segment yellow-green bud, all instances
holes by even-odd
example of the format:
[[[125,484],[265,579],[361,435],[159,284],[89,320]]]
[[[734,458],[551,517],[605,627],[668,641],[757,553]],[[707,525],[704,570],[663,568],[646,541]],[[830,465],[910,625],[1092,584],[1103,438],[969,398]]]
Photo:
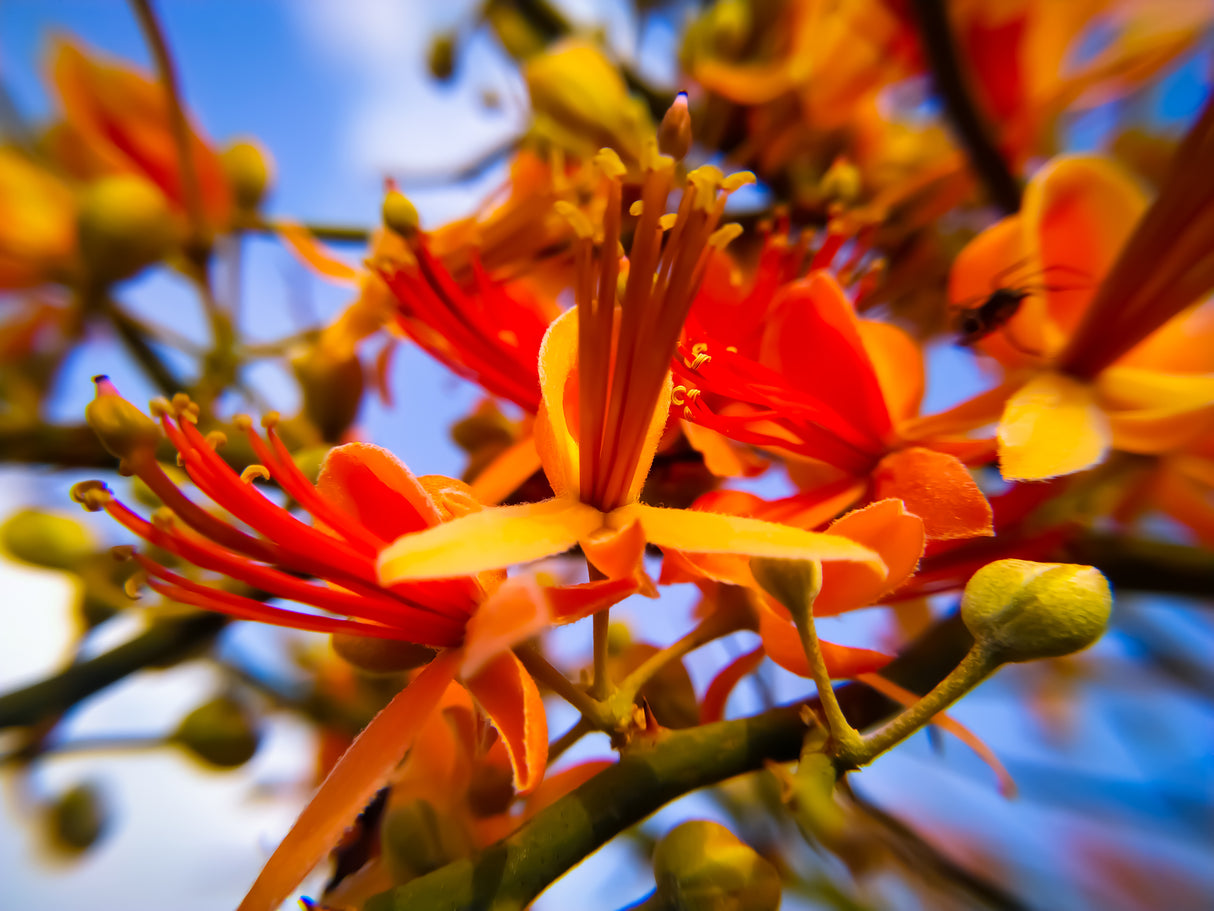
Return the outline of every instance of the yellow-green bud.
[[[692,140],[692,126],[686,92],[679,92],[674,101],[664,115],[658,129],[658,145],[661,152],[678,160],[683,159],[689,151]]]
[[[965,589],[961,604],[962,619],[979,646],[999,661],[1014,662],[1062,656],[1084,649],[1097,641],[1106,629],[1112,606],[1112,598],[1107,579],[1092,566],[1040,563],[1017,559],[1006,559],[987,564],[971,578]]]
[[[85,407],[85,420],[96,434],[107,451],[119,459],[125,460],[146,452],[154,452],[162,437],[160,426],[119,394],[106,375],[95,376],[96,398]]]
[[[222,153],[222,165],[237,209],[247,213],[256,212],[260,207],[274,176],[274,162],[268,151],[255,139],[243,139],[231,143]]]
[[[164,195],[156,186],[144,178],[129,174],[103,177],[89,185],[82,194],[77,223],[80,252],[90,278],[103,285],[130,277],[146,267],[164,258],[178,243],[178,229]]]
[[[403,883],[439,868],[471,851],[470,839],[457,817],[445,814],[440,816],[429,801],[418,798],[392,805],[390,797],[389,807],[385,813],[380,828],[384,858],[395,883]]]
[[[838,156],[822,177],[819,187],[821,194],[825,199],[850,205],[858,201],[862,188],[862,176],[859,168],[845,156]]]
[[[781,880],[774,866],[720,824],[705,820],[694,820],[682,824],[669,832],[656,847],[653,860],[658,898],[663,907],[687,911],[772,911],[780,906]]]
[[[368,672],[382,674],[410,670],[429,663],[436,654],[434,649],[413,643],[395,640],[381,639],[342,633],[336,633],[331,636],[332,647],[338,655],[355,667]]]
[[[92,846],[104,833],[108,822],[105,803],[99,789],[91,783],[82,783],[74,786],[59,796],[50,809],[50,830],[57,844],[72,851],[83,851]]]
[[[389,230],[407,239],[413,236],[419,229],[420,219],[416,208],[406,196],[398,191],[392,190],[386,194],[382,207],[382,216],[384,224]]]
[[[437,81],[448,81],[454,73],[456,44],[455,35],[451,33],[443,33],[434,37],[430,45],[427,57],[427,63],[430,73]]]
[[[318,347],[291,362],[301,388],[305,415],[315,426],[325,441],[336,442],[356,418],[360,407],[365,384],[363,368],[356,354],[345,357],[335,357]]]
[[[259,743],[259,733],[252,718],[243,706],[232,698],[220,696],[200,705],[183,718],[171,739],[208,763],[223,768],[233,768],[245,764],[255,753]]]
[[[750,560],[751,572],[760,586],[778,602],[789,610],[796,622],[803,623],[811,614],[813,604],[821,588],[822,582],[821,565],[816,561],[757,557]]]
[[[88,528],[76,521],[65,516],[30,508],[14,513],[0,528],[0,544],[15,558],[35,565],[64,570],[74,569],[97,550],[97,544]]]

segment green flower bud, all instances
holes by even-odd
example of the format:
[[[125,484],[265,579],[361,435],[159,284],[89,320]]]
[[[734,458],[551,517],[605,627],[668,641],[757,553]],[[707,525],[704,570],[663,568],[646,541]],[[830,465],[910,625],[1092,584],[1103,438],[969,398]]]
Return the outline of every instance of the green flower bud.
[[[57,844],[73,852],[86,850],[94,844],[104,833],[108,823],[108,816],[102,794],[96,785],[89,783],[82,783],[74,786],[59,796],[50,808],[50,831]]]
[[[222,164],[237,209],[247,213],[257,212],[274,177],[274,162],[268,151],[256,140],[246,139],[231,143],[222,153]]]
[[[95,552],[97,545],[90,530],[79,522],[61,515],[30,508],[14,513],[0,528],[0,545],[17,559],[34,565],[64,570],[74,569]]]
[[[336,633],[330,638],[334,651],[353,666],[371,673],[383,674],[410,670],[429,663],[435,657],[435,650],[425,646],[397,640],[380,639],[340,633]]]
[[[391,231],[407,239],[416,234],[419,229],[420,219],[416,208],[406,196],[398,191],[392,190],[386,194],[382,207],[382,216],[384,224]]]
[[[163,258],[179,244],[178,229],[164,196],[156,186],[142,177],[128,174],[104,177],[87,186],[81,198],[77,225],[80,253],[90,277],[103,286],[130,277]]]
[[[772,911],[780,906],[781,880],[774,866],[720,824],[705,820],[692,820],[674,828],[658,843],[653,860],[658,896],[664,907],[681,911]]]
[[[389,797],[390,805],[383,817],[380,830],[383,848],[383,855],[394,881],[400,884],[437,869],[458,858],[470,853],[472,847],[470,837],[457,818],[446,814],[440,816],[429,801],[419,798],[392,805]]]
[[[680,92],[663,117],[658,129],[658,145],[661,152],[681,161],[688,153],[692,140],[692,127],[686,92]]]
[[[86,421],[96,434],[107,451],[122,461],[146,452],[153,452],[163,436],[159,425],[120,395],[106,376],[100,375],[93,378],[97,388],[95,398],[85,408]]]
[[[430,45],[427,57],[427,63],[430,73],[437,81],[448,81],[454,73],[456,44],[454,33],[444,33],[434,37]]]
[[[962,619],[979,646],[999,661],[1016,662],[1067,655],[1093,645],[1106,629],[1112,606],[1112,597],[1107,580],[1095,567],[1070,564],[1048,564],[1016,559],[1006,559],[987,564],[971,578],[965,589],[961,604]]]
[[[348,357],[334,357],[320,348],[315,348],[304,355],[293,360],[292,366],[301,388],[305,415],[316,427],[324,440],[336,442],[356,418],[360,407],[364,388],[364,372],[357,355],[352,354]]]
[[[253,719],[243,706],[231,698],[221,696],[202,704],[189,713],[180,723],[171,739],[207,763],[223,768],[233,768],[245,764],[256,753],[260,736]]]
[[[779,603],[789,610],[797,624],[804,624],[811,613],[813,604],[822,586],[822,570],[818,561],[756,557],[750,560],[750,569],[755,579],[761,587]]]

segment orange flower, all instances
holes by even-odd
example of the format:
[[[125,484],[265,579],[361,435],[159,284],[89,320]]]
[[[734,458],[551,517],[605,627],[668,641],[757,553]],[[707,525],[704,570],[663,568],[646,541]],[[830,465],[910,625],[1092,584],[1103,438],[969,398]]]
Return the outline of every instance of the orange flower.
[[[925,521],[929,538],[944,539],[991,533],[990,507],[960,460],[983,461],[989,457],[990,444],[951,434],[925,435],[906,431],[917,413],[924,386],[923,354],[911,339],[893,325],[860,319],[838,280],[826,269],[843,238],[832,235],[812,258],[808,277],[793,282],[807,244],[789,245],[785,235],[769,240],[748,290],[718,273],[719,282],[707,283],[693,309],[676,366],[679,383],[675,394],[686,419],[736,440],[816,462],[794,466],[794,476],[804,480],[803,513],[795,522],[807,528],[821,525],[863,498],[900,498]]]
[[[152,181],[179,213],[186,213],[185,186],[173,134],[168,102],[159,83],[130,68],[93,57],[72,41],[61,38],[53,45],[50,64],[51,80],[58,94],[64,118],[51,134],[52,150],[64,169],[83,180],[107,174],[134,173]],[[220,158],[197,130],[191,130],[189,138],[191,155],[205,221],[212,230],[224,229],[229,222],[232,202]]]
[[[1004,384],[944,414],[925,419],[926,426],[979,426],[998,419],[1000,465],[1005,479],[1039,479],[1082,470],[1100,462],[1111,448],[1142,454],[1160,454],[1183,448],[1208,430],[1214,420],[1214,324],[1209,303],[1192,306],[1214,286],[1214,265],[1207,254],[1214,225],[1214,174],[1208,166],[1208,151],[1214,131],[1214,105],[1209,105],[1179,151],[1157,200],[1149,209],[1139,188],[1109,161],[1094,157],[1058,158],[1035,175],[1026,190],[1023,211],[980,234],[957,258],[950,293],[956,302],[988,296],[998,285],[1026,284],[1030,290],[1012,319],[978,345],[1007,368]]]
[[[645,584],[641,561],[645,543],[696,553],[732,553],[857,562],[879,577],[885,573],[879,558],[870,550],[844,539],[746,518],[648,506],[637,501],[667,420],[671,388],[669,363],[702,274],[707,251],[734,236],[729,228],[716,231],[727,194],[747,178],[724,178],[712,167],[691,172],[676,215],[663,214],[674,180],[674,160],[651,152],[646,163],[624,290],[619,292],[622,264],[618,254],[623,164],[606,149],[597,159],[606,179],[609,198],[601,240],[571,206],[566,209],[578,224],[576,307],[558,318],[547,331],[539,358],[543,399],[535,430],[541,463],[556,496],[544,502],[491,509],[398,540],[380,556],[380,575],[386,581],[443,577],[539,559],[580,544],[592,564],[610,578],[636,577]]]
[[[124,401],[103,376],[87,417],[105,445],[162,500],[166,508],[149,522],[130,510],[97,481],[76,486],[72,495],[89,509],[101,509],[142,538],[188,562],[273,595],[341,615],[343,619],[280,608],[176,573],[143,554],[134,554],[153,589],[174,600],[238,617],[302,629],[402,641],[441,650],[365,729],[333,769],[240,905],[242,911],[274,909],[329,849],[394,768],[454,677],[458,677],[501,733],[519,793],[533,789],[543,777],[547,748],[546,719],[537,687],[510,648],[554,623],[570,622],[601,609],[636,591],[631,581],[607,581],[578,586],[545,586],[530,577],[504,578],[504,574],[460,575],[438,582],[380,584],[375,577],[375,557],[394,537],[472,514],[481,508],[456,481],[437,477],[418,479],[386,451],[366,444],[349,444],[330,451],[315,487],[300,472],[268,420],[266,440],[254,432],[248,419],[238,421],[263,464],[238,477],[214,451],[220,439],[202,435],[194,425],[197,409],[184,397],[152,403],[160,426]],[[154,449],[161,430],[170,438],[197,489],[257,533],[252,535],[199,507],[178,489],[155,461]],[[315,520],[309,526],[259,493],[250,482],[257,475],[271,478]],[[313,584],[300,576],[314,576],[329,584]]]

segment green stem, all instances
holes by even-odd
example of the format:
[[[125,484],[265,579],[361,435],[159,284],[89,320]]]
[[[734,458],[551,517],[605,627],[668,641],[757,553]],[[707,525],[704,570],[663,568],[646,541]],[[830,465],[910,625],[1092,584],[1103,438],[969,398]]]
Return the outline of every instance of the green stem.
[[[550,663],[537,649],[529,645],[515,647],[514,652],[529,673],[539,682],[545,685],[579,711],[588,723],[599,729],[610,730],[613,725],[602,704],[571,681],[557,668]]]
[[[669,801],[691,791],[764,766],[767,761],[791,761],[799,756],[806,729],[799,706],[773,709],[758,716],[669,732],[650,746],[630,749],[620,761],[545,809],[515,833],[475,857],[462,859],[369,900],[365,911],[521,908],[561,875],[598,848]],[[885,669],[886,677],[916,691],[930,688],[959,660],[972,642],[957,615],[938,624]],[[888,717],[898,707],[866,686],[847,685],[837,693],[849,721],[861,729]]]
[[[199,182],[194,160],[189,128],[182,103],[179,84],[162,28],[150,0],[130,0],[154,59],[169,109],[171,130],[179,162],[181,187],[193,235],[191,239],[195,252],[205,244],[206,228]]]
[[[201,613],[181,620],[159,622],[132,640],[105,653],[69,666],[56,675],[22,689],[0,696],[0,729],[34,725],[57,717],[90,696],[135,672],[152,666],[169,664],[181,660],[201,648],[207,647],[227,624],[227,618],[217,614]]]
[[[622,681],[610,701],[612,709],[630,710],[642,688],[668,664],[681,658],[706,644],[741,629],[737,616],[721,611],[716,611],[671,645],[657,652],[639,666]]]
[[[750,718],[717,723],[667,734],[655,747],[629,750],[620,761],[536,815],[512,835],[473,858],[463,859],[368,900],[365,911],[390,911],[400,909],[524,909],[547,885],[610,839],[645,818],[659,806],[683,794],[762,767],[765,761],[791,761],[797,757],[805,730],[796,707],[784,707]]]
[[[332,243],[340,243],[364,245],[370,241],[372,231],[366,228],[351,226],[342,226],[318,224],[305,224],[301,226],[317,240]],[[247,225],[246,230],[269,234],[277,234],[280,230],[279,226],[274,221],[262,218]]]
[[[813,617],[811,603],[805,611],[791,610],[818,693],[819,700],[835,745],[835,752],[839,755],[849,754],[860,748],[863,742],[860,733],[848,722],[839,703],[822,654]]]
[[[928,724],[938,714],[974,688],[995,670],[999,663],[988,652],[975,644],[956,668],[924,697],[879,729],[863,738],[859,744],[846,746],[836,752],[837,759],[846,765],[860,766],[866,764]]]
[[[126,349],[163,395],[170,397],[184,389],[184,384],[149,343],[141,325],[118,304],[111,300],[103,301],[104,311],[111,325]]]
[[[945,5],[941,0],[912,0],[915,24],[937,89],[941,94],[951,125],[955,128],[973,167],[985,186],[993,202],[1007,215],[1020,211],[1021,187],[991,138],[990,131],[971,93],[952,36]]]

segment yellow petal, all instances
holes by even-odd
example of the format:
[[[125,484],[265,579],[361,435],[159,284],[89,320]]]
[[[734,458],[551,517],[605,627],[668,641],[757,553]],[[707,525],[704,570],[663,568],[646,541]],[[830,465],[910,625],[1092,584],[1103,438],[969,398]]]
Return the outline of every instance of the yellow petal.
[[[602,525],[602,514],[592,507],[568,498],[556,498],[540,503],[485,509],[417,533],[402,536],[379,555],[378,568],[380,583],[391,584],[402,580],[441,578],[472,574],[535,560],[563,552]]]
[[[340,759],[265,866],[237,911],[274,911],[306,875],[333,847],[400,762],[452,679],[459,655],[457,650],[447,650],[434,660],[372,720]]]
[[[1038,480],[1067,474],[1088,468],[1102,460],[1109,449],[1111,437],[1108,419],[1096,404],[1094,388],[1058,373],[1042,373],[1009,397],[998,431],[1000,465],[1003,478],[1010,480]]]
[[[878,554],[868,548],[840,536],[814,532],[748,517],[630,504],[614,511],[607,517],[610,525],[620,527],[635,518],[639,520],[649,542],[661,547],[696,553],[720,553],[781,558],[863,563],[884,578],[886,567]]]
[[[576,364],[578,332],[577,311],[574,307],[553,321],[545,334],[539,353],[539,372],[542,400],[535,426],[535,435],[538,454],[546,475],[557,496],[579,497],[579,451],[578,444],[567,422],[565,407],[566,387]]]

